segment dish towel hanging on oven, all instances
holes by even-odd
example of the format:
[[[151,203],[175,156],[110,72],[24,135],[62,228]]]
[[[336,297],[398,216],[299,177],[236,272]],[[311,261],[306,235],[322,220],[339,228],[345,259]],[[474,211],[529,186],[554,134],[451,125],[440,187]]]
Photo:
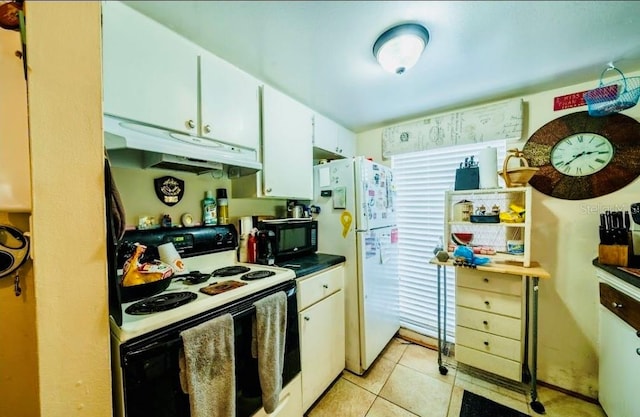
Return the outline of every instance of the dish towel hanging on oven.
[[[277,407],[282,386],[282,377],[284,361],[287,309],[287,297],[284,292],[280,291],[255,302],[256,312],[254,329],[256,338],[252,340],[252,355],[258,358],[258,370],[264,411],[271,414]]]
[[[236,397],[235,384],[234,329],[233,319],[230,314],[226,314],[179,333],[183,341],[183,347],[179,357],[181,386],[184,392],[189,395],[191,417],[236,417],[235,401]]]

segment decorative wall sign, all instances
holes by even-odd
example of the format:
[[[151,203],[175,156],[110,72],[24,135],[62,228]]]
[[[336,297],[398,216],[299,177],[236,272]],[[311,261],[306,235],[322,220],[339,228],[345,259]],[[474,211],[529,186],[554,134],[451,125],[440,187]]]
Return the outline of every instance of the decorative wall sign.
[[[586,90],[580,92],[554,97],[553,106],[553,110],[556,111],[568,109],[577,107],[586,106],[587,104],[584,98],[585,93],[593,90]],[[611,95],[615,98],[617,95],[617,85],[613,85],[611,86],[601,87],[598,92],[607,95]]]
[[[154,179],[154,188],[157,196],[165,205],[172,206],[180,202],[184,194],[184,181],[171,176],[166,176]]]
[[[523,119],[522,99],[515,99],[507,101],[427,118],[418,121],[391,127],[384,130],[382,136],[382,154],[384,158],[403,153],[419,151],[440,147],[486,142],[502,139],[520,139],[522,135]]]

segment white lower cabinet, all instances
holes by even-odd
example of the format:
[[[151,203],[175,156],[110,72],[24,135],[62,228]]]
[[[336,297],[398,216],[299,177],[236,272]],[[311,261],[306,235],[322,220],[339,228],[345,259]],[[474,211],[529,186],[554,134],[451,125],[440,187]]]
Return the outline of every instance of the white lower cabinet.
[[[640,396],[638,396],[638,375],[640,375],[640,305],[640,289],[604,271],[598,271],[600,296],[599,317],[599,390],[598,399],[608,417],[638,417],[640,408]]]
[[[299,373],[295,378],[290,381],[282,390],[280,395],[279,404],[273,412],[269,414],[265,412],[263,408],[251,417],[264,417],[268,416],[273,417],[302,417],[303,413],[301,399],[301,376]]]
[[[458,268],[456,272],[456,339],[455,356],[457,361],[517,381],[522,381],[523,353],[523,280],[522,276]]]
[[[345,327],[344,304],[344,266],[339,266],[298,280],[298,297],[302,386],[302,406],[304,412],[313,404],[343,370],[345,365]]]

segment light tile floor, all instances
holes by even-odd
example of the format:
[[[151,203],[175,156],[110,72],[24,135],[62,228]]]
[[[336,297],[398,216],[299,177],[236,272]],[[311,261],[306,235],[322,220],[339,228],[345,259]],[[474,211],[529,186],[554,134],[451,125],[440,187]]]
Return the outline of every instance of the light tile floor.
[[[365,375],[361,376],[345,371],[313,406],[306,412],[305,417],[458,417],[464,389],[533,416],[538,416],[529,406],[529,397],[523,392],[516,391],[470,375],[456,368],[455,362],[450,358],[445,359],[449,373],[444,376],[438,372],[437,351],[398,338],[394,338]],[[538,396],[546,410],[546,416],[555,417],[607,417],[599,406],[547,388],[538,386]]]

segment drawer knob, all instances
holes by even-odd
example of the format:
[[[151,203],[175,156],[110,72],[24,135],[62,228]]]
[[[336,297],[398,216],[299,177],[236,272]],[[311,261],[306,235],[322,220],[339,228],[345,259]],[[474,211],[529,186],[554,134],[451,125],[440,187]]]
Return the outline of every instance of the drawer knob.
[[[639,329],[636,333],[636,336],[640,338],[640,331]]]
[[[485,283],[489,283],[489,279],[488,278],[484,278],[483,280]]]
[[[484,326],[488,326],[488,321],[485,320],[482,322]]]
[[[613,303],[612,301],[612,307],[615,308],[621,308],[624,306],[620,303],[618,303],[614,301]]]
[[[487,346],[489,346],[489,342],[488,341],[484,341],[484,345]]]
[[[307,321],[311,320],[310,319],[310,317],[308,316],[304,316],[304,320]]]
[[[327,284],[323,284],[322,286],[324,289],[328,289],[329,288]]]
[[[488,308],[490,306],[490,302],[488,301],[484,301],[484,303]]]
[[[192,120],[188,120],[185,122],[185,126],[189,129],[192,129],[196,126],[194,121]]]
[[[640,348],[637,348],[636,351],[637,354],[640,355]]]

